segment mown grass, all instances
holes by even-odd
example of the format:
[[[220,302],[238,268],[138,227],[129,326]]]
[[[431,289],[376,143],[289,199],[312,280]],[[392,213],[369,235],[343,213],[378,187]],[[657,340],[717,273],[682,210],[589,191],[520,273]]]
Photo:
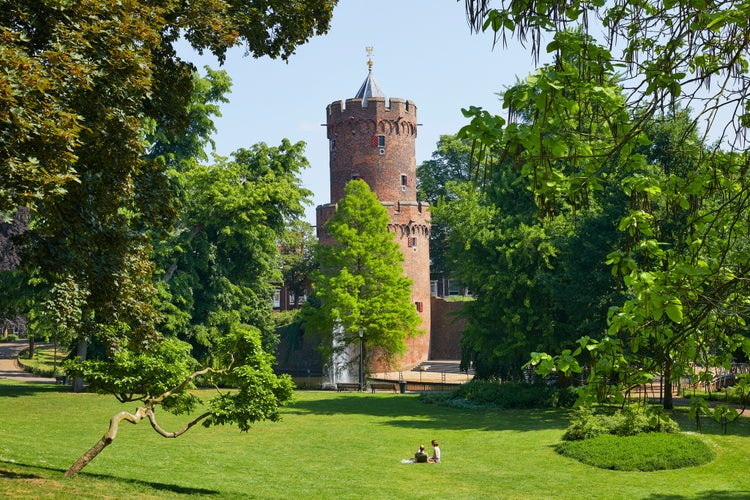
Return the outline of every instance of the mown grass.
[[[54,375],[56,370],[58,374],[64,372],[61,365],[67,354],[66,350],[58,348],[56,349],[51,345],[36,345],[34,351],[34,358],[28,359],[28,350],[23,351],[19,357],[19,362],[23,365],[25,370],[38,375],[50,377]]]
[[[603,470],[560,455],[554,451],[568,423],[566,410],[471,410],[424,404],[416,395],[316,392],[297,392],[297,401],[284,409],[282,422],[259,424],[243,435],[234,427],[195,428],[179,439],[161,439],[146,423],[122,426],[115,442],[90,464],[78,478],[64,479],[63,471],[105,432],[110,417],[117,411],[135,407],[118,405],[111,397],[69,393],[67,387],[0,382],[0,498],[181,498],[186,496],[226,498],[310,499],[489,498],[561,498],[651,499],[746,498],[750,495],[745,473],[750,469],[750,426],[746,420],[729,428],[729,434],[721,435],[717,426],[705,421],[701,438],[717,456],[705,466],[647,473]],[[420,442],[428,445],[431,439],[439,439],[444,459],[442,464],[400,464],[401,459],[410,457]],[[184,422],[184,418],[163,414],[158,417],[165,428],[173,429]],[[686,429],[693,428],[684,412],[677,416]]]

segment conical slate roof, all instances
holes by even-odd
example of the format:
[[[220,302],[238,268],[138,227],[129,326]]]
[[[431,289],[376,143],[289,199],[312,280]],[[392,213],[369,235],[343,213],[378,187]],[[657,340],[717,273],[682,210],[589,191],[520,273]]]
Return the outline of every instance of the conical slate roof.
[[[368,75],[355,96],[356,99],[362,99],[363,103],[363,106],[367,104],[367,99],[374,97],[381,97],[385,98],[386,96],[375,81],[372,72],[372,60],[368,60],[368,64],[369,70]]]

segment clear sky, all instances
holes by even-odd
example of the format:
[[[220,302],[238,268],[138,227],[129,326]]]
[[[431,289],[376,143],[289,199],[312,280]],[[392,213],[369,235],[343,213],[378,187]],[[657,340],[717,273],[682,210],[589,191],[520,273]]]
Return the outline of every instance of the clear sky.
[[[334,12],[329,33],[315,38],[298,49],[288,62],[266,58],[254,59],[239,48],[230,52],[222,68],[214,57],[198,55],[185,46],[179,55],[201,68],[205,65],[227,71],[233,82],[230,103],[222,105],[222,117],[215,121],[218,131],[215,138],[217,154],[228,155],[234,150],[261,142],[277,147],[283,138],[306,143],[306,155],[311,165],[302,175],[303,185],[314,192],[313,203],[307,210],[307,220],[314,224],[315,206],[330,202],[328,166],[328,142],[324,125],[326,106],[332,102],[353,97],[368,74],[366,46],[373,46],[373,76],[386,96],[411,100],[416,104],[419,126],[416,144],[417,165],[430,158],[440,135],[456,133],[468,121],[461,115],[461,108],[480,106],[497,114],[503,114],[497,93],[534,70],[534,66],[528,51],[514,44],[505,49],[498,44],[493,51],[491,34],[471,34],[466,19],[463,0],[381,0],[375,3],[356,0],[341,0]]]

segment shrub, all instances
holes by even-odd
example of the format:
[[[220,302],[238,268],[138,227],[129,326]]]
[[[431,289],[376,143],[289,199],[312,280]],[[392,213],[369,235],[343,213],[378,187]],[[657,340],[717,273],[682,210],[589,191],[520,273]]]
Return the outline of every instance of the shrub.
[[[567,441],[591,439],[602,434],[609,434],[617,436],[632,436],[644,433],[659,432],[673,433],[679,431],[679,426],[672,419],[659,409],[640,405],[633,405],[614,412],[614,414],[594,413],[590,408],[582,407],[575,413],[563,437]]]
[[[473,380],[461,386],[447,395],[439,396],[426,395],[423,399],[433,403],[447,403],[455,407],[467,408],[478,407],[487,407],[509,409],[521,409],[562,407],[571,408],[575,400],[575,394],[569,389],[551,386],[541,383],[532,384],[524,383]]]
[[[558,444],[554,449],[560,454],[589,465],[605,469],[628,471],[647,471],[665,470],[702,465],[714,459],[715,455],[705,443],[698,438],[683,434],[643,433],[635,436],[617,436],[605,434],[582,441],[569,441]]]
[[[19,336],[15,334],[9,334],[4,338],[0,338],[0,341],[5,342],[13,342],[19,340]]]

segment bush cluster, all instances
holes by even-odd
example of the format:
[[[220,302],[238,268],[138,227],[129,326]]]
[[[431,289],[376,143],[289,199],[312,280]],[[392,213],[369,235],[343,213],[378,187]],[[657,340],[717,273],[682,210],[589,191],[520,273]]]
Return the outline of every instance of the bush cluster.
[[[635,405],[619,409],[610,414],[593,412],[590,408],[580,407],[571,420],[570,426],[566,430],[563,439],[569,441],[590,439],[603,434],[608,434],[616,436],[633,436],[644,433],[659,432],[674,433],[679,431],[679,425],[662,411],[656,408],[652,408],[640,405]]]
[[[19,336],[15,334],[8,334],[5,338],[0,337],[0,342],[13,342],[19,340]]]
[[[634,436],[621,437],[610,435],[602,435],[582,441],[569,441],[558,444],[554,449],[560,454],[592,466],[604,469],[630,471],[643,471],[670,470],[701,465],[709,462],[715,458],[714,452],[701,440],[684,434],[644,433]]]
[[[552,408],[558,407],[571,408],[577,397],[571,389],[550,386],[543,383],[530,384],[526,383],[473,380],[445,395],[426,395],[425,397],[429,402],[446,403],[454,407],[469,408],[474,407],[512,409]]]

